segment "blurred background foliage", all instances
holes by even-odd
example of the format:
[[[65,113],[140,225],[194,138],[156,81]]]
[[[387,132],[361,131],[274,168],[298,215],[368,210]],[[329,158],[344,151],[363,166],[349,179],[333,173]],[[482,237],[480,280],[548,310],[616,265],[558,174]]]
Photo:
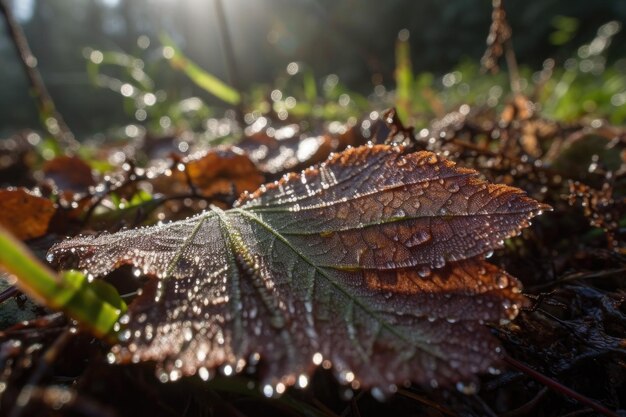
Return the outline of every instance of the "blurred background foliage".
[[[242,95],[235,88],[226,64],[214,0],[14,0],[8,2],[25,31],[51,95],[73,131],[82,137],[121,126],[120,133],[134,136],[138,131],[135,125],[147,125],[152,132],[167,133],[174,129],[211,130],[211,116],[221,117],[225,110],[243,101],[249,124],[259,114],[273,111],[279,119],[310,117],[322,120],[345,119],[396,104],[402,117],[417,126],[463,103],[500,105],[509,91],[507,74],[502,73],[487,77],[480,73],[479,65],[491,19],[491,2],[484,0],[442,1],[310,0],[233,0],[223,1]],[[609,118],[612,123],[623,123],[626,115],[626,37],[620,26],[626,21],[626,1],[546,0],[538,2],[511,1],[505,4],[513,33],[513,44],[521,69],[523,93],[536,96],[547,116],[570,121],[587,114]],[[37,126],[38,115],[28,93],[28,85],[4,30],[0,39],[0,134],[5,135],[21,128]]]

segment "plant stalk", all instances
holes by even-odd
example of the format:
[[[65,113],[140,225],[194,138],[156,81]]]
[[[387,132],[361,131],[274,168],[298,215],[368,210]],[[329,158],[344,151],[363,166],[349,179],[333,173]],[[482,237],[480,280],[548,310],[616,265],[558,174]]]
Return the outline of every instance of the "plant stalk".
[[[74,153],[79,147],[74,135],[56,108],[55,104],[46,87],[37,66],[37,60],[30,48],[26,37],[21,27],[14,17],[10,8],[6,3],[6,0],[0,0],[0,12],[3,16],[6,24],[7,33],[13,44],[17,53],[18,57],[31,88],[37,107],[41,121],[48,133],[54,137],[59,145],[63,147],[68,153]]]

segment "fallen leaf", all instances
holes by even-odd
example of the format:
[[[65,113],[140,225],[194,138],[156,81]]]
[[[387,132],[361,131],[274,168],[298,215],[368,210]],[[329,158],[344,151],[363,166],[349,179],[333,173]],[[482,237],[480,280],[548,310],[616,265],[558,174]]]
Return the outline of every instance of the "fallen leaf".
[[[95,237],[79,237],[54,246],[48,256],[63,264],[78,256],[79,266],[95,276],[102,276],[124,264],[132,264],[138,273],[152,276],[120,322],[120,342],[112,348],[111,359],[118,362],[156,361],[160,380],[166,381],[197,373],[206,380],[219,369],[226,375],[242,371],[246,365],[259,368],[266,396],[281,392],[289,385],[305,386],[315,365],[332,366],[340,381],[356,387],[376,387],[377,392],[392,392],[396,385],[410,381],[432,386],[456,384],[469,393],[476,374],[496,365],[502,350],[483,323],[513,319],[524,302],[519,281],[479,257],[502,245],[502,240],[515,234],[546,206],[528,198],[522,190],[479,180],[476,171],[460,168],[430,152],[403,154],[404,148],[378,145],[350,149],[298,174],[291,174],[241,197],[234,209],[223,211],[216,207],[183,221]]]
[[[47,232],[50,221],[56,210],[52,201],[29,192],[25,189],[21,188],[15,189],[0,189],[0,224],[21,240],[26,240],[42,236]]]
[[[227,194],[234,191],[238,195],[246,191],[253,190],[262,184],[264,178],[246,154],[237,148],[227,148],[212,150],[184,158],[182,162],[185,166],[191,182],[200,192],[203,196],[208,197],[219,194]]]
[[[263,183],[264,178],[251,160],[241,149],[234,147],[220,147],[211,150],[198,152],[174,162],[173,170],[170,163],[162,163],[158,166],[149,169],[149,177],[153,188],[152,192],[170,196],[189,194],[191,185],[200,196],[207,198],[233,193],[237,196],[245,191],[253,190]]]
[[[292,171],[322,160],[332,151],[332,138],[328,135],[301,137],[298,126],[293,124],[276,129],[267,129],[251,134],[237,145],[246,152],[262,172],[270,174]]]
[[[45,178],[51,180],[61,191],[70,191],[79,193],[88,191],[89,187],[95,185],[95,180],[92,173],[91,167],[80,158],[73,156],[59,156],[45,163],[43,167],[43,171]]]
[[[318,163],[326,159],[331,152],[344,150],[348,146],[362,145],[368,141],[360,133],[357,126],[349,126],[337,123],[329,125],[326,132],[317,136],[311,135],[302,135],[298,125],[293,124],[277,128],[269,127],[259,130],[252,130],[254,125],[247,130],[247,137],[237,144],[239,148],[243,149],[262,172],[270,175],[300,170],[313,164]]]

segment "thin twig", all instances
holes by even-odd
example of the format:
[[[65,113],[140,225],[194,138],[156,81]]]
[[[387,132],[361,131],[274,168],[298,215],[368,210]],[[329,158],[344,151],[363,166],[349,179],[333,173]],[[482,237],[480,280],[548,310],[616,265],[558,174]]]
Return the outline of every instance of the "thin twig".
[[[76,333],[76,328],[70,327],[62,332],[44,354],[31,376],[20,392],[17,398],[16,403],[8,417],[20,417],[29,403],[34,393],[35,388],[67,344]]]
[[[516,417],[524,415],[528,415],[538,404],[543,398],[549,390],[549,388],[544,386],[531,400],[519,407],[501,414],[500,413],[500,417]]]
[[[410,398],[423,404],[433,408],[443,414],[449,416],[453,417],[457,417],[458,414],[441,405],[436,402],[429,399],[423,396],[403,388],[400,388],[397,393],[402,396]]]
[[[0,292],[0,304],[6,301],[11,298],[18,296],[20,292],[18,288],[14,286],[11,286]]]
[[[521,86],[519,70],[516,58],[511,39],[505,41],[503,46],[505,50],[505,58],[507,65],[511,91],[516,95],[521,94]]]
[[[609,417],[619,417],[619,415],[591,399],[563,385],[557,381],[546,376],[511,357],[505,355],[504,361],[511,366],[529,376],[544,385],[555,391],[573,399],[591,408],[597,412]]]
[[[37,68],[37,60],[30,48],[27,40],[22,29],[4,0],[0,0],[0,12],[4,17],[7,33],[12,41],[29,83],[43,124],[46,129],[57,141],[60,146],[64,147],[66,151],[72,153],[77,150],[78,144],[73,134],[58,111],[44,83],[40,73]]]
[[[563,277],[550,282],[530,287],[529,290],[533,292],[544,291],[549,288],[554,286],[569,282],[583,280],[602,278],[609,277],[622,274],[626,272],[626,268],[618,268],[603,271],[593,272],[579,272],[570,274]]]

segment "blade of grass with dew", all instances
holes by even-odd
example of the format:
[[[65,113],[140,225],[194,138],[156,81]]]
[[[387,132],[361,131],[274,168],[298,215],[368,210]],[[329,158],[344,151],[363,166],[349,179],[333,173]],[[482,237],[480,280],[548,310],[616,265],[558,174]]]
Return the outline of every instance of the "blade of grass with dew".
[[[240,102],[240,94],[234,89],[216,77],[201,68],[185,56],[169,36],[164,34],[160,36],[161,43],[167,48],[171,48],[173,55],[168,57],[173,68],[181,70],[197,85],[209,93],[229,104],[236,105]]]
[[[318,95],[315,77],[313,72],[309,70],[303,73],[303,82],[304,94],[307,101],[312,105],[316,103]]]
[[[76,271],[66,271],[57,275],[40,261],[20,242],[0,227],[0,267],[16,277],[16,285],[25,293],[39,303],[50,308],[63,311],[89,329],[97,336],[114,336],[114,325],[126,310],[126,305],[113,286],[101,281],[90,282],[82,272]]]
[[[396,107],[398,115],[403,123],[408,123],[411,112],[412,104],[413,80],[412,66],[410,52],[410,46],[408,41],[400,38],[396,42],[395,52],[396,58],[395,78],[396,80]]]

